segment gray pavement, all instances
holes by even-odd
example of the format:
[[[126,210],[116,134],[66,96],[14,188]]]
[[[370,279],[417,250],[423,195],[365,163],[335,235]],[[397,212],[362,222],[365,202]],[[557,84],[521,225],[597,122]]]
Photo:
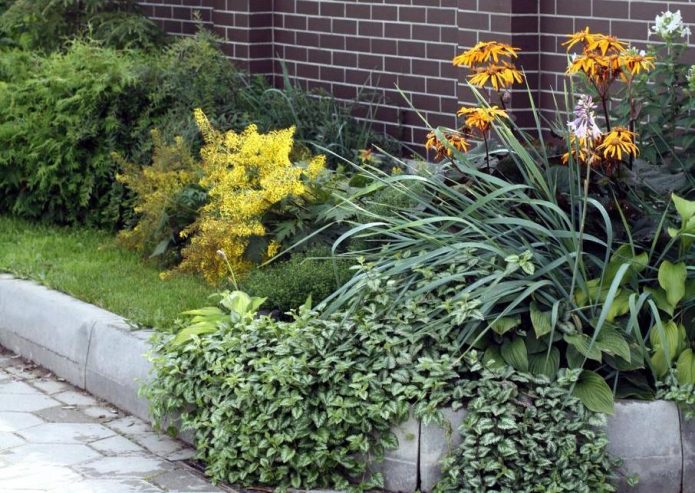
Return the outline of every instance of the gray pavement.
[[[0,493],[17,492],[121,493],[138,492],[230,492],[234,490],[212,485],[196,470],[187,463],[194,451],[183,442],[155,433],[147,423],[135,417],[130,416],[55,377],[48,371],[32,364],[0,348]]]

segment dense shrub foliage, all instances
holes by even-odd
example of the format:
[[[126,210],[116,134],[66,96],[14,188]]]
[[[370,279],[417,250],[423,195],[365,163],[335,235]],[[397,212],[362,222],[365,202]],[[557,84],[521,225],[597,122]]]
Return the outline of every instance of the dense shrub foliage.
[[[68,40],[87,35],[113,48],[152,48],[161,45],[164,40],[164,35],[156,25],[141,14],[139,5],[133,0],[15,0],[0,6],[0,33],[17,45],[26,49],[48,51],[60,50]]]
[[[316,303],[326,298],[351,277],[352,273],[349,269],[349,263],[341,259],[333,259],[329,248],[323,247],[316,247],[303,252],[294,253],[288,260],[274,262],[267,266],[255,269],[249,273],[248,277],[240,283],[243,289],[251,295],[266,298],[265,307],[279,310],[282,314],[303,305],[309,297]]]
[[[111,154],[115,150],[128,148],[133,144],[129,123],[135,120],[146,101],[140,94],[136,75],[139,61],[135,53],[118,51],[83,42],[74,42],[68,51],[55,53],[46,57],[32,56],[16,53],[12,55],[12,60],[30,65],[17,67],[17,74],[0,84],[0,133],[4,144],[0,150],[0,208],[24,217],[40,218],[61,223],[77,223],[108,227],[117,225],[128,208],[125,191],[120,184],[114,183],[115,167]]]

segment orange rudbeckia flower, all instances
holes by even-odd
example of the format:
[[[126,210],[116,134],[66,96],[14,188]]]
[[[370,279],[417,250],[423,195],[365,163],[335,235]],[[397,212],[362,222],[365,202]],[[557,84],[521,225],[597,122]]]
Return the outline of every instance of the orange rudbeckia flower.
[[[501,57],[515,58],[518,56],[516,52],[520,49],[507,44],[495,41],[488,42],[479,42],[472,48],[457,56],[453,60],[453,64],[457,66],[471,67],[492,61],[498,63]]]
[[[465,123],[466,126],[472,128],[476,128],[484,133],[488,130],[492,122],[497,118],[509,118],[507,113],[495,105],[490,107],[463,107],[458,111],[457,116],[466,116]]]
[[[635,133],[623,127],[616,127],[604,136],[601,144],[597,147],[597,151],[601,152],[604,158],[609,159],[616,159],[621,160],[624,154],[635,157],[639,154],[639,150],[634,141]]]
[[[468,76],[469,80],[471,84],[482,88],[489,82],[495,90],[507,88],[514,84],[523,82],[524,78],[523,73],[512,64],[504,61],[502,65],[492,64],[485,67],[477,68],[475,73]]]

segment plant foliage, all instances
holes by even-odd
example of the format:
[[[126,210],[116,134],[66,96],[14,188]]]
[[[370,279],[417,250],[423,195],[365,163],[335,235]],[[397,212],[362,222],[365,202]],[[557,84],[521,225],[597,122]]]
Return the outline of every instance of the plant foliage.
[[[483,493],[491,491],[509,493],[570,491],[580,493],[616,492],[612,482],[619,463],[608,454],[605,430],[605,417],[588,411],[579,400],[570,395],[570,389],[579,372],[563,373],[554,385],[545,377],[533,377],[516,373],[509,367],[497,370],[485,369],[478,366],[479,378],[463,385],[455,391],[455,399],[465,399],[467,406],[465,419],[459,430],[463,442],[442,462],[443,476],[435,489],[436,493],[459,492]]]

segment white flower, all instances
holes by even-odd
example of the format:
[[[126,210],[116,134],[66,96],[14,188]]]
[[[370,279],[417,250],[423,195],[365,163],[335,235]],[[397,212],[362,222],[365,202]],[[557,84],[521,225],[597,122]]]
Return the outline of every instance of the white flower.
[[[691,29],[684,24],[680,10],[674,12],[666,11],[655,17],[655,25],[651,27],[650,35],[655,34],[667,41],[671,41],[675,38],[687,38],[691,33]]]
[[[567,123],[571,132],[579,139],[585,139],[589,138],[593,140],[598,138],[601,134],[601,130],[596,123],[594,110],[596,107],[590,95],[582,95],[577,103],[574,111],[575,119]]]

